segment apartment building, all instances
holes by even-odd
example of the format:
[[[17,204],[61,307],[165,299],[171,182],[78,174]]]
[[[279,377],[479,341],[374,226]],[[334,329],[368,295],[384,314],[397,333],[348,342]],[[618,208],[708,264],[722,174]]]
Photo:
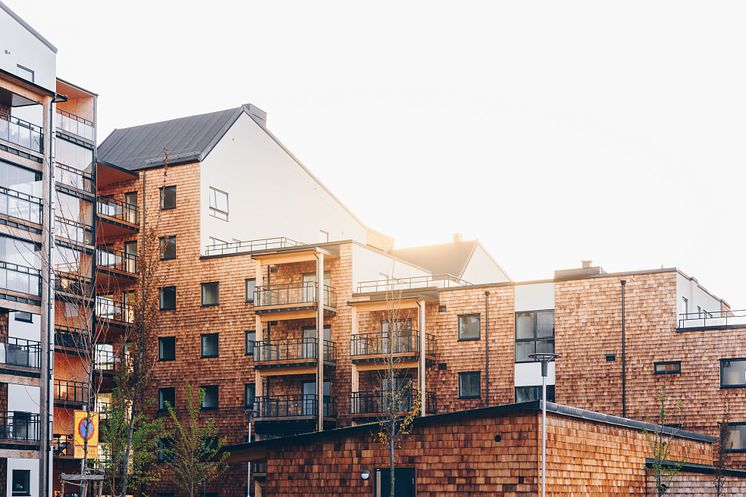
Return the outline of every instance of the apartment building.
[[[538,399],[541,382],[540,367],[528,356],[535,352],[559,352],[560,358],[549,367],[548,396],[559,403],[636,419],[654,421],[659,391],[665,386],[669,401],[682,403],[670,423],[714,436],[727,405],[731,432],[730,463],[743,468],[745,443],[744,352],[738,338],[746,326],[746,319],[677,268],[608,273],[586,261],[579,268],[560,270],[544,281],[513,282],[478,242],[460,239],[434,246],[395,249],[391,239],[365,226],[268,131],[266,113],[249,104],[232,109],[114,131],[99,147],[99,165],[118,171],[120,180],[105,186],[99,182],[98,197],[131,204],[140,198],[141,231],[154,230],[160,241],[149,248],[161,252],[157,272],[159,308],[153,415],[169,403],[183,410],[188,382],[204,391],[203,416],[213,418],[229,445],[246,440],[250,421],[254,439],[267,439],[364,423],[379,418],[386,401],[385,358],[392,346],[399,378],[409,391],[403,407],[420,398],[423,416]],[[246,488],[246,468],[237,467],[223,483],[225,488]],[[175,491],[167,478],[155,490],[165,496]],[[266,475],[253,471],[259,489]]]

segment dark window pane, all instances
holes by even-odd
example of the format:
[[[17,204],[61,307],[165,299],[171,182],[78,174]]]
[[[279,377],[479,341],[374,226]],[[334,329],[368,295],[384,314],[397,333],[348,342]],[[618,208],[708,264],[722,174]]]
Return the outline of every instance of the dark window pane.
[[[536,345],[536,353],[554,353],[554,339],[550,340],[537,340]]]
[[[473,315],[463,315],[458,317],[459,321],[459,340],[476,340],[480,338],[480,317],[477,313]]]
[[[160,438],[157,443],[157,462],[169,462],[173,461],[173,453],[174,441],[170,438]],[[169,494],[172,496],[174,494]]]
[[[253,408],[255,397],[255,384],[251,383],[245,385],[245,403],[246,407]]]
[[[523,387],[516,387],[515,392],[515,401],[516,403],[540,400],[542,395],[542,386],[525,386]],[[547,385],[547,399],[550,403],[555,401],[555,385]]]
[[[162,187],[160,191],[160,208],[164,210],[170,209],[174,209],[176,206],[176,186],[169,186],[167,187]]]
[[[678,361],[668,361],[666,362],[658,362],[654,364],[654,370],[655,374],[677,374],[681,372],[681,363]]]
[[[721,361],[721,386],[729,387],[730,386],[746,386],[746,359],[730,359]]]
[[[746,424],[732,424],[728,426],[726,444],[725,446],[727,451],[746,451]]]
[[[162,337],[158,339],[159,341],[159,361],[175,361],[175,347],[176,337]]]
[[[160,289],[160,310],[172,310],[176,308],[176,286],[170,286],[168,287],[164,287]]]
[[[158,391],[158,411],[167,411],[167,404],[170,404],[173,408],[175,405],[175,388],[171,387],[166,388],[160,388]]]
[[[213,385],[211,386],[203,386],[202,389],[203,393],[202,406],[201,404],[202,409],[218,409],[218,385]]]
[[[245,341],[246,339],[245,348],[245,355],[254,355],[255,344],[256,336],[256,332],[252,330],[246,332]]]
[[[535,344],[534,340],[529,342],[516,342],[516,362],[524,362],[533,360],[528,355],[535,353]]]
[[[254,300],[254,293],[256,286],[256,280],[254,279],[247,279],[246,282],[246,302],[253,302]]]
[[[540,338],[550,337],[554,337],[554,311],[540,311],[536,313],[536,317],[537,337]]]
[[[160,237],[161,260],[170,260],[176,258],[176,236],[168,236],[164,237]]]
[[[481,389],[480,372],[467,372],[463,373],[459,373],[459,398],[475,398],[480,397]]]
[[[516,313],[516,337],[519,339],[530,339],[534,338],[534,318],[533,313]]]
[[[202,283],[202,305],[205,306],[217,305],[219,301],[219,284],[216,282],[209,283]]]
[[[18,470],[14,469],[12,473],[12,496],[30,496],[30,470]]]
[[[218,357],[218,334],[206,334],[201,336],[201,355],[203,358]]]

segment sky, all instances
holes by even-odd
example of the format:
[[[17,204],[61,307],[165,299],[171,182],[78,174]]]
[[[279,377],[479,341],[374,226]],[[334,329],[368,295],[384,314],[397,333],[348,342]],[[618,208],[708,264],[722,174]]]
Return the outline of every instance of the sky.
[[[104,138],[112,129],[235,107],[250,102],[268,112],[268,127],[347,205],[370,226],[394,237],[398,247],[449,241],[456,231],[466,239],[479,239],[515,281],[551,278],[555,269],[575,267],[589,258],[609,272],[676,266],[735,308],[746,308],[745,207],[746,66],[744,62],[746,4],[742,2],[636,1],[428,2],[272,1],[198,1],[2,0],[58,47],[58,75],[99,94],[99,137]]]

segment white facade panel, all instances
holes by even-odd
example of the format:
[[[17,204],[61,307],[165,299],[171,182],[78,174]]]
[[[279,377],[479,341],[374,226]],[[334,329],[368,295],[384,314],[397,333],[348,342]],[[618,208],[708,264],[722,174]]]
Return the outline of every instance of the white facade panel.
[[[695,313],[699,310],[712,312],[721,311],[721,304],[720,300],[707,293],[696,281],[686,277],[680,273],[677,273],[677,278],[676,282],[677,290],[677,321],[681,314],[686,312]]]
[[[39,413],[39,387],[14,384],[8,384],[8,412],[18,411],[22,412]]]
[[[7,458],[7,474],[6,487],[8,490],[7,496],[12,496],[12,479],[14,470],[25,470],[29,471],[30,481],[30,496],[35,497],[39,495],[39,490],[38,486],[39,480],[39,463],[38,459]]]
[[[17,312],[11,312],[8,317],[9,321],[9,336],[12,337],[38,341],[40,340],[40,315],[36,315],[32,314],[32,323],[21,321],[16,319]]]
[[[541,368],[541,364],[532,362],[533,363],[516,363],[515,365],[514,375],[515,387],[534,386],[542,386]],[[549,363],[548,368],[547,385],[555,385],[555,373],[556,369],[554,363]]]
[[[514,295],[515,311],[519,312],[522,311],[541,310],[554,309],[555,305],[555,283],[536,283],[534,284],[521,284],[514,287],[515,297]]]
[[[56,89],[56,53],[46,45],[4,10],[0,9],[0,53],[0,68],[12,74],[17,75],[26,80],[30,79],[18,68],[19,65],[34,72],[33,81],[29,81],[52,91]]]
[[[331,195],[316,179],[290,156],[257,124],[247,115],[243,113],[201,164],[201,243],[203,248],[209,244],[209,236],[228,242],[285,236],[303,243],[315,243],[328,233],[328,241],[351,239],[365,244],[367,229]],[[210,215],[209,192],[211,186],[228,194],[228,221]]]
[[[481,245],[478,244],[462,275],[460,277],[467,282],[474,284],[493,283],[498,283],[510,281],[507,275],[495,262],[484,249]]]

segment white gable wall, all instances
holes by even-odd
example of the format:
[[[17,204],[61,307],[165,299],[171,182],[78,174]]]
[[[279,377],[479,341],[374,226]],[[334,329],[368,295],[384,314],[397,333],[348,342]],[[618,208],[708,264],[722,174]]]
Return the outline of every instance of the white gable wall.
[[[461,278],[466,281],[473,284],[492,283],[497,283],[510,281],[507,275],[492,259],[480,244],[477,245],[473,253]]]
[[[248,240],[285,236],[304,243],[321,242],[321,230],[328,232],[330,241],[350,239],[366,243],[366,228],[343,207],[305,170],[290,157],[267,133],[246,114],[242,114],[202,163],[201,172],[201,243],[203,250],[211,236],[225,241]],[[211,186],[229,193],[229,218],[227,222],[210,216],[208,191]]]
[[[381,280],[391,278],[404,278],[420,276],[428,276],[430,273],[415,266],[394,258],[377,250],[356,244],[352,244],[352,268],[353,292],[357,290],[358,284],[362,281],[368,281]]]
[[[46,45],[19,23],[4,10],[0,9],[0,54],[0,68],[12,74],[17,75],[17,64],[34,71],[34,83],[47,89],[54,91],[56,87],[56,54]]]

